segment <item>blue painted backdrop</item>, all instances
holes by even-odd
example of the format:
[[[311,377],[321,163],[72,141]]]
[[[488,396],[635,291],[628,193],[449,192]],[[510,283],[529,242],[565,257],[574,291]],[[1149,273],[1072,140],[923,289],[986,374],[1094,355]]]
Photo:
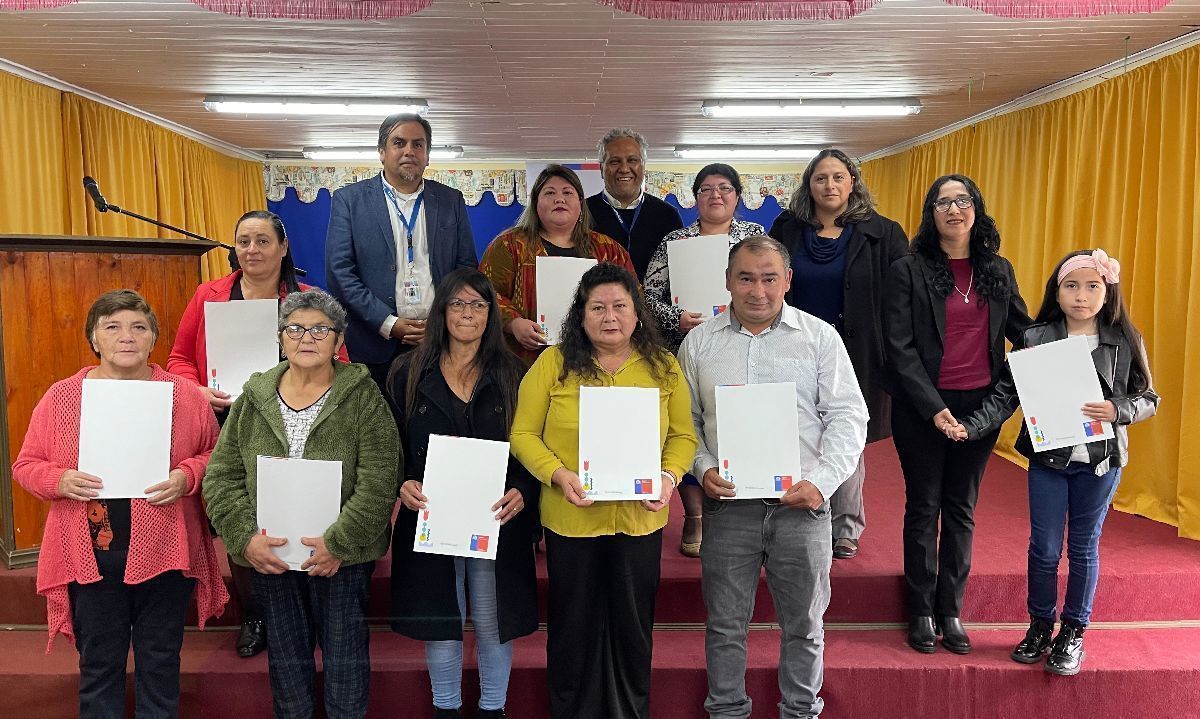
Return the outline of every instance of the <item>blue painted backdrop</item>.
[[[325,287],[324,246],[331,204],[329,191],[321,190],[313,203],[302,203],[290,187],[282,201],[268,203],[269,209],[281,216],[287,230],[296,265],[307,271],[306,283]],[[476,207],[468,206],[467,211],[478,252],[480,256],[494,237],[515,223],[524,208],[516,202],[507,207],[497,205],[490,192],[484,194],[481,202]],[[774,197],[767,197],[761,207],[756,210],[749,210],[743,205],[739,206],[738,217],[748,221],[757,222],[768,229],[781,210]],[[679,210],[685,225],[695,222],[697,214],[695,208],[683,209],[672,194],[665,200]]]

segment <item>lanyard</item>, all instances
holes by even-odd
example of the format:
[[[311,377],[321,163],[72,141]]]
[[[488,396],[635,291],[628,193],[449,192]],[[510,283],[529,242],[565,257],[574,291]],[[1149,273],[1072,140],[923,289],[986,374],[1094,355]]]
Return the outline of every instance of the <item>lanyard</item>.
[[[629,225],[627,227],[620,213],[616,207],[608,203],[612,209],[620,226],[626,234],[627,240],[631,240],[632,232],[640,215],[641,210],[645,203],[644,197],[635,210]]]
[[[423,202],[423,191],[416,198],[410,218],[406,218],[400,207],[399,201],[392,188],[385,183],[384,187],[386,196],[393,206],[406,233],[407,257],[408,264],[412,265],[414,261],[413,235]]]

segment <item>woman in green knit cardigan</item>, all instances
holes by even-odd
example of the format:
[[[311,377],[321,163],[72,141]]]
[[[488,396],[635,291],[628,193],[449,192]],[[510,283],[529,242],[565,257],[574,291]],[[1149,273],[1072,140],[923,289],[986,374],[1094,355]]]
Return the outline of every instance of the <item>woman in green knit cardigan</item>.
[[[313,716],[314,645],[322,646],[326,711],[330,717],[365,717],[370,670],[367,612],[370,579],[375,563],[390,546],[390,521],[396,500],[400,450],[397,429],[386,402],[364,365],[337,362],[347,316],[336,300],[318,289],[288,295],[280,307],[279,340],[286,360],[271,370],[253,375],[234,404],[206,472],[202,490],[209,516],[234,561],[255,568],[254,587],[272,642],[267,658],[276,717]],[[293,571],[270,550],[287,541],[260,533],[257,520],[257,458],[261,456],[341,461],[341,514],[322,536],[302,539],[312,552],[300,571]]]

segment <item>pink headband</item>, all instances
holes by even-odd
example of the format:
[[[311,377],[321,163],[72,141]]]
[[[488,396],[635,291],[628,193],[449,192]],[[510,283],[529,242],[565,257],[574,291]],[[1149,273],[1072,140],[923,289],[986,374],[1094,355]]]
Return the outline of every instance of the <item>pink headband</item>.
[[[1093,269],[1104,279],[1107,284],[1115,284],[1119,283],[1120,264],[1115,258],[1111,258],[1101,249],[1097,249],[1088,255],[1077,255],[1073,256],[1063,263],[1058,273],[1057,281],[1060,285],[1065,277],[1072,271],[1083,268]]]

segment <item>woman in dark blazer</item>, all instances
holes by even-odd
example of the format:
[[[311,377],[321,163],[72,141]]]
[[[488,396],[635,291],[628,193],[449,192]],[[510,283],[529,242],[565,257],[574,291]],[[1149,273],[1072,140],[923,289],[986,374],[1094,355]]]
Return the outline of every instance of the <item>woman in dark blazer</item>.
[[[867,443],[890,437],[890,398],[883,386],[882,369],[884,358],[882,323],[885,278],[892,262],[908,253],[908,239],[898,223],[876,213],[873,199],[855,162],[843,150],[825,149],[809,163],[787,209],[776,218],[768,234],[783,243],[791,254],[793,276],[786,303],[835,326],[845,343],[870,414]],[[865,467],[861,457],[856,471],[829,497],[835,558],[848,559],[856,556],[865,522],[863,495]]]
[[[999,255],[1000,235],[974,182],[961,174],[938,177],[924,199],[921,224],[913,241],[912,253],[892,264],[887,280],[884,320],[888,374],[892,389],[892,431],[905,479],[904,566],[910,622],[907,643],[921,653],[935,652],[937,633],[948,650],[965,655],[972,647],[959,619],[970,565],[975,505],[983,472],[998,435],[998,429],[970,441],[955,443],[949,437],[959,425],[958,417],[974,413],[997,382],[1004,364],[1005,339],[1015,341],[1030,321],[1010,263]]]
[[[474,625],[481,685],[480,710],[475,716],[485,718],[503,717],[514,639],[537,629],[537,605],[533,547],[528,539],[533,530],[539,498],[538,483],[510,456],[505,494],[492,506],[502,524],[495,561],[413,552],[413,541],[418,515],[426,500],[421,489],[430,434],[440,434],[507,442],[524,364],[505,347],[496,293],[485,276],[475,269],[458,269],[447,275],[437,287],[424,339],[415,351],[399,359],[388,377],[388,389],[407,460],[392,548],[392,627],[396,632],[426,642],[426,658],[431,677],[436,717],[458,717],[461,706],[462,631],[467,605],[463,592],[470,597],[469,611]]]

